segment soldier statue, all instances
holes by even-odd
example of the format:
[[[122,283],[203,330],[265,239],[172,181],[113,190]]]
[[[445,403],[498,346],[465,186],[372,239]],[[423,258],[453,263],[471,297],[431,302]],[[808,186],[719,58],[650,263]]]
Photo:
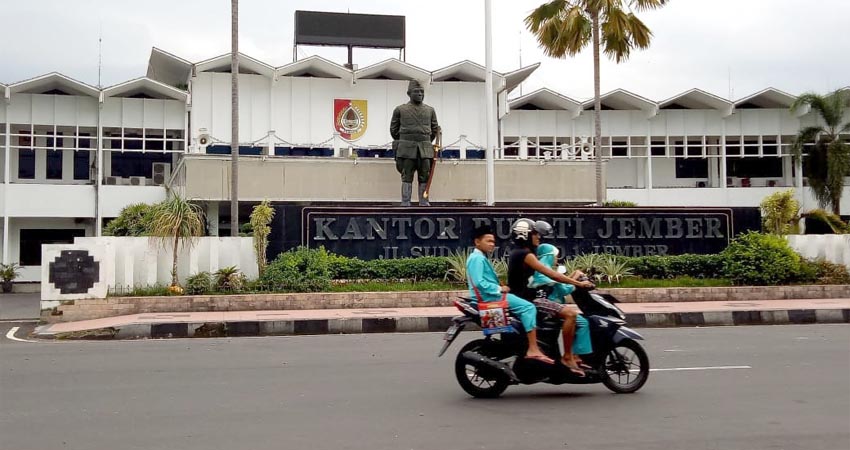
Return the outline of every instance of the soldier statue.
[[[432,107],[423,103],[424,97],[424,90],[419,81],[411,80],[406,93],[411,100],[407,103],[396,107],[393,112],[390,127],[395,153],[396,168],[401,175],[402,184],[401,197],[401,206],[410,206],[413,185],[414,172],[417,176],[419,206],[429,206],[426,190],[429,180],[435,155],[432,143],[440,131],[435,111]]]

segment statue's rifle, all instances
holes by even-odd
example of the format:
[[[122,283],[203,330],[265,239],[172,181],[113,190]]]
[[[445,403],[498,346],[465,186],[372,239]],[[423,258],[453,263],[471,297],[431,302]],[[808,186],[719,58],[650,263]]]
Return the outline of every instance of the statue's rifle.
[[[436,167],[437,159],[438,155],[441,160],[442,134],[441,129],[438,129],[436,139],[433,145],[435,155],[432,160],[429,175],[423,195],[424,198],[429,199],[430,189]]]

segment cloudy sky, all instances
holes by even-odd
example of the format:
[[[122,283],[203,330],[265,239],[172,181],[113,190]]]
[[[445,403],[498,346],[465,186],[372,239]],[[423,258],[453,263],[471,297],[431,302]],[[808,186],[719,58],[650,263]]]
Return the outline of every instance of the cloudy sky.
[[[846,28],[850,10],[849,0],[673,0],[664,8],[641,16],[655,34],[650,50],[635,53],[626,64],[602,63],[602,91],[623,88],[657,101],[696,87],[726,98],[738,99],[770,86],[795,94],[807,91],[823,92],[850,85],[850,42]],[[102,85],[106,86],[144,75],[152,45],[195,62],[230,51],[230,0],[5,0],[0,15],[0,82],[8,84],[55,70],[95,86],[98,82],[98,36],[102,36]],[[407,17],[407,62],[432,71],[467,58],[484,65],[484,0],[432,0],[417,2],[397,0],[240,0],[240,51],[278,67],[292,61],[293,13],[298,9],[342,12],[402,15]],[[589,49],[575,58],[560,60],[545,57],[523,25],[525,15],[544,0],[493,0],[494,69],[506,72],[537,61],[543,64],[523,86],[524,93],[545,86],[581,101],[592,96],[592,62]],[[361,67],[398,55],[396,51],[355,49],[355,63]],[[347,55],[342,48],[301,47],[298,58],[318,54],[343,64]]]

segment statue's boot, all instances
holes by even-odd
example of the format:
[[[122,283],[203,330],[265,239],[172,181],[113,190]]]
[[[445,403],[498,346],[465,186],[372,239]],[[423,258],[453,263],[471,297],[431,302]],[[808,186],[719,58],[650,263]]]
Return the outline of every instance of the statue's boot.
[[[401,193],[402,199],[400,206],[411,206],[412,187],[412,183],[402,182],[402,188]]]
[[[424,195],[426,187],[426,184],[422,183],[418,183],[418,192],[419,206],[431,206],[428,200]]]

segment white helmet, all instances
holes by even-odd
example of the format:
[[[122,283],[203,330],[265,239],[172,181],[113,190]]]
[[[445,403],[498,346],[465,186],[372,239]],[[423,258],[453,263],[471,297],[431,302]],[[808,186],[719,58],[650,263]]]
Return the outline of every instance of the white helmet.
[[[547,221],[536,221],[526,218],[521,218],[514,222],[514,223],[511,227],[511,236],[513,241],[518,244],[523,244],[530,243],[530,237],[533,232],[537,232],[542,237],[548,236],[552,231],[552,227]]]

